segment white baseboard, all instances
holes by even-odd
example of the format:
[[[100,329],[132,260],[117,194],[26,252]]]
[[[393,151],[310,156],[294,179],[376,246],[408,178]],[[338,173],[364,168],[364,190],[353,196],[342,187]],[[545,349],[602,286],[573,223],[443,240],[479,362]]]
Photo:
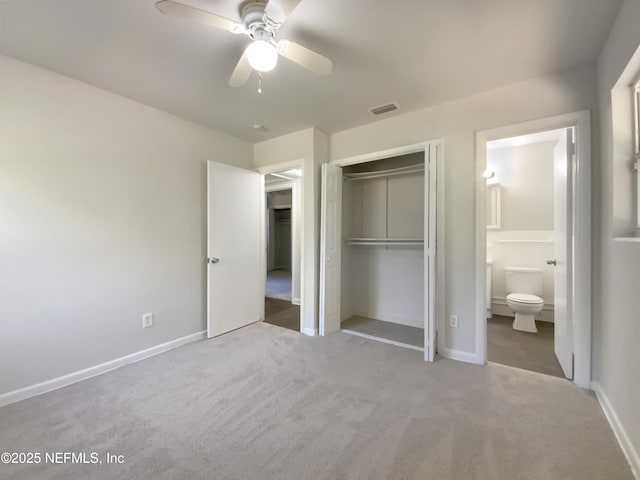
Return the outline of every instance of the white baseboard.
[[[67,386],[72,384],[107,372],[118,368],[156,355],[189,343],[206,338],[206,331],[202,331],[180,338],[143,350],[94,366],[23,388],[9,392],[0,395],[0,407],[23,400],[54,390]]]
[[[318,334],[318,333],[317,329],[311,328],[303,328],[302,331],[303,334],[310,336],[317,336]]]
[[[301,305],[301,299],[299,298],[293,298],[292,300],[292,304],[297,305]]]
[[[514,315],[513,311],[508,307],[506,300],[502,299],[494,298],[493,297],[491,307],[491,313],[494,315],[508,316],[513,317]],[[539,314],[535,315],[535,320],[553,323],[554,321],[554,306],[545,304],[542,311]]]
[[[438,354],[443,357],[464,362],[476,364],[484,364],[484,362],[480,360],[476,354],[464,351],[452,349],[442,348],[444,349],[438,349]]]
[[[591,387],[598,399],[602,409],[631,468],[633,474],[636,479],[640,480],[640,456],[631,442],[618,416],[608,398],[604,392],[601,385],[595,381],[591,381]]]

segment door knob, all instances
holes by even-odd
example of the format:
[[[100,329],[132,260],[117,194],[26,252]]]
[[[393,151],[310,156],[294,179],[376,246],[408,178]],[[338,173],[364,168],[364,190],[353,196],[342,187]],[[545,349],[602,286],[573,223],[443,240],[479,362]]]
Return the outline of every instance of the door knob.
[[[210,257],[209,259],[208,257],[208,263],[212,264],[216,264],[217,263],[220,261],[219,258],[214,257]]]
[[[555,260],[548,260],[545,262],[549,265],[552,265],[556,266],[557,264],[557,260],[553,259]]]

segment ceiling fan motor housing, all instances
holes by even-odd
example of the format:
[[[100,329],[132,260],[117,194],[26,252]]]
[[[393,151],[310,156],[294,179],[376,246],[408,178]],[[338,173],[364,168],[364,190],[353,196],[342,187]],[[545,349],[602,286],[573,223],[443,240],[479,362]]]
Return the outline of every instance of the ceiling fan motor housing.
[[[241,17],[245,26],[248,30],[252,30],[258,27],[264,27],[265,23],[265,10],[267,3],[266,1],[251,1],[244,4],[241,9]]]
[[[247,35],[254,41],[263,40],[275,45],[275,35],[279,25],[271,21],[266,14],[265,10],[267,3],[266,1],[251,1],[243,6],[241,10],[242,19],[245,26]]]

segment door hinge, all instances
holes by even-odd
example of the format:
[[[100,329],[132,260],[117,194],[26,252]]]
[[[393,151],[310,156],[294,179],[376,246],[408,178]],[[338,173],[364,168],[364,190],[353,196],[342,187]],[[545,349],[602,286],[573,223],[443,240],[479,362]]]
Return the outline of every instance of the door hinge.
[[[575,155],[576,149],[576,145],[575,143],[571,143],[569,146],[569,150],[568,154],[571,156]]]

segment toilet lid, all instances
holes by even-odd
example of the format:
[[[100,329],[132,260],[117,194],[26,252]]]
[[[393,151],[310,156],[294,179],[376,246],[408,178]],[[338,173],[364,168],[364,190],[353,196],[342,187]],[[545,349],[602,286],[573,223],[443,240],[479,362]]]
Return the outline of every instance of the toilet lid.
[[[534,304],[543,303],[543,300],[539,297],[535,295],[519,293],[512,293],[507,296],[507,299],[513,301],[521,303]]]

